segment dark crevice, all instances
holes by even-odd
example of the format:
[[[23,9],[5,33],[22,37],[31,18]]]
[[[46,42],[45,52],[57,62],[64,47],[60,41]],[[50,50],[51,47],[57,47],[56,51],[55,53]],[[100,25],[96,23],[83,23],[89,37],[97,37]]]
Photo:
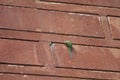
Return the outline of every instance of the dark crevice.
[[[59,44],[65,44],[62,42],[58,42],[47,40],[29,40],[25,39],[13,38],[0,37],[0,39],[15,40],[22,41],[35,42],[41,42],[42,41],[47,42],[51,42]],[[107,48],[111,48],[120,49],[120,47],[115,46],[117,47],[110,46],[100,45],[85,44],[73,43],[73,45],[88,46],[95,47]]]
[[[93,13],[93,12],[77,12],[77,11],[65,11],[66,10],[44,9],[45,8],[33,7],[33,6],[25,6],[24,4],[23,6],[19,6],[19,5],[13,5],[13,4],[11,4],[9,5],[9,4],[5,4],[3,3],[4,4],[0,3],[1,6],[11,6],[11,7],[18,7],[18,8],[31,8],[31,9],[46,10],[46,11],[57,11],[57,12],[66,12],[66,13],[79,13],[79,14],[88,14],[88,15],[99,15],[99,13]],[[111,15],[111,16],[116,16],[116,15]],[[46,1],[42,1],[42,2],[46,2]],[[101,7],[97,7],[97,8],[101,8]],[[116,9],[116,8],[112,8],[112,9]],[[48,1],[47,2],[48,2]],[[51,2],[51,1],[50,1]],[[94,7],[94,6],[93,6]],[[109,7],[108,7],[109,8]],[[120,16],[119,17],[120,17]]]
[[[41,42],[42,41],[47,42],[51,42],[61,44],[65,44],[62,42],[54,42],[56,41],[52,42],[54,41],[44,40],[30,40],[24,39],[12,38],[8,38],[0,37],[0,39],[4,39],[13,40],[23,41],[34,42]],[[111,48],[120,49],[120,47],[114,47],[110,46],[98,45],[93,45],[89,44],[91,45],[87,44],[81,44],[73,43],[73,45],[88,46],[94,47],[107,48]]]
[[[119,41],[120,39],[118,38],[113,38],[113,40],[115,40]]]
[[[40,10],[49,11],[54,11],[59,12],[70,13],[74,13],[78,14],[76,13],[80,14],[93,15],[100,15],[97,13],[86,12],[82,12],[70,11],[61,10],[49,9],[45,9],[37,7],[33,7],[29,6],[30,7],[24,6],[18,6],[10,4],[11,5],[4,4],[0,4],[2,6],[8,6],[20,8],[27,8]]]
[[[82,68],[78,68],[66,67],[62,67],[56,66],[56,68],[60,68],[69,69],[73,69],[82,70],[93,71],[106,72],[111,72],[120,73],[120,71],[119,71],[115,70],[117,71],[113,70],[106,70],[98,69],[94,69]]]
[[[59,3],[68,4],[79,5],[88,6],[101,7],[112,8],[116,9],[120,9],[120,7],[115,7],[103,5],[99,5],[87,4],[83,4],[75,2],[71,3],[72,2],[68,2],[56,1],[51,1],[41,0],[39,1],[46,2],[50,2]]]
[[[77,44],[77,43],[72,43],[73,45],[80,45],[80,46],[91,46],[91,47],[100,47],[100,48],[115,48],[115,49],[120,49],[120,47],[104,46],[104,45],[89,45],[89,44]],[[63,42],[53,42],[53,43],[57,43],[57,44],[65,44]],[[52,41],[51,41],[52,42]]]
[[[44,65],[40,65],[30,64],[26,64],[14,63],[2,62],[0,62],[0,64],[11,65],[23,66],[27,66],[36,67],[44,67]]]
[[[53,75],[49,75],[45,74],[47,75],[41,74],[37,74],[25,73],[20,73],[8,72],[0,72],[0,73],[5,74],[11,74],[18,75],[22,75],[35,76],[41,76],[52,77],[65,78],[70,78],[77,79],[81,79],[94,80],[110,80],[108,79],[102,79],[94,78],[90,78],[78,77],[66,76]]]
[[[32,42],[39,42],[39,40],[34,40],[22,39],[16,38],[12,38],[0,37],[0,39],[4,39],[13,40],[23,41]]]
[[[17,31],[28,32],[39,33],[50,34],[59,35],[72,36],[82,37],[91,38],[101,39],[105,39],[105,37],[103,36],[91,36],[83,35],[71,34],[58,33],[54,32],[43,32],[37,31],[25,30],[12,29],[8,28],[0,28],[2,30],[6,30]]]
[[[107,15],[107,17],[116,17],[120,18],[120,16],[116,15]]]

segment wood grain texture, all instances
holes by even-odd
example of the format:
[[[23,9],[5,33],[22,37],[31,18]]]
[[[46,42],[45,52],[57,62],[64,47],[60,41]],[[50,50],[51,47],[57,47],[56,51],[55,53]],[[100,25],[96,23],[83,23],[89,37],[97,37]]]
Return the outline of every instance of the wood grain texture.
[[[102,80],[100,79],[107,80],[119,80],[120,78],[120,35],[119,37],[120,31],[119,24],[120,18],[120,0],[105,0],[107,1],[99,0],[0,0],[0,80],[57,80],[55,79],[62,80]],[[71,58],[69,55],[68,50],[64,42],[66,41],[71,41],[73,45],[73,55]]]

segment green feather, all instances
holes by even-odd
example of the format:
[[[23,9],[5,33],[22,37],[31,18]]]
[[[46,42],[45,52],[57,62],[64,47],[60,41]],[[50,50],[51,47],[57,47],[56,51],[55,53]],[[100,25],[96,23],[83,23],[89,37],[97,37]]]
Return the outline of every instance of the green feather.
[[[70,57],[72,57],[73,53],[73,49],[72,42],[70,41],[66,41],[64,42],[68,49]]]

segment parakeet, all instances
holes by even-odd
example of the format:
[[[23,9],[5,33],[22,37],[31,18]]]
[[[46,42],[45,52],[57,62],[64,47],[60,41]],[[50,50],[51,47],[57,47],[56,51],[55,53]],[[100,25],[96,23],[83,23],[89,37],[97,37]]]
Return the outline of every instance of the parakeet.
[[[70,41],[66,41],[64,42],[68,49],[70,57],[72,57],[73,53],[73,49],[72,42]]]

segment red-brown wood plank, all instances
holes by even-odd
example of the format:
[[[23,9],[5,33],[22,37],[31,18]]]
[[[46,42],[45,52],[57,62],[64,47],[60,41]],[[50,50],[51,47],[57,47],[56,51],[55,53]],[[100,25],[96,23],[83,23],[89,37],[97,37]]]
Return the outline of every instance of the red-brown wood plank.
[[[13,40],[6,40],[2,39],[4,40],[0,40],[0,62],[9,63],[24,64],[39,65],[43,65],[43,59],[42,54],[45,52],[43,51],[40,52],[39,50],[43,48],[37,44],[40,44],[37,42],[20,41],[18,40],[19,41]]]
[[[104,34],[103,29],[100,22],[100,17],[95,15],[90,15],[74,13],[57,12],[51,11],[38,10],[30,9],[21,8],[9,7],[1,6],[0,9],[2,12],[0,14],[0,27],[3,28],[17,29],[24,30],[34,31],[47,32],[56,33],[67,34],[83,36],[87,36],[100,37],[104,37]]]
[[[98,47],[82,46],[77,45],[73,46],[73,54],[71,58],[71,55],[69,53],[69,51],[68,51],[66,46],[61,44],[55,44],[54,47],[54,52],[56,64],[57,67],[75,68],[80,68],[91,69],[106,70],[113,70],[120,71],[120,49],[114,49],[108,48]]]
[[[2,73],[6,73],[19,74],[23,74],[21,75],[26,74],[37,75],[41,76],[39,75],[54,76],[64,77],[79,78],[89,78],[104,79],[119,79],[120,77],[120,73],[118,72],[102,71],[90,70],[74,69],[57,68],[53,68],[48,66],[46,67],[30,66],[17,65],[5,64],[0,64],[0,72]]]
[[[115,7],[120,7],[120,1],[118,0],[42,0],[45,1],[51,1],[60,2],[73,3],[79,4],[90,5],[102,6]]]
[[[60,11],[66,12],[70,12],[85,13],[94,14],[105,15],[120,16],[120,10],[117,8],[100,7],[92,6],[78,5],[71,4],[61,3],[48,2],[40,1],[36,0],[38,1],[35,0],[35,1],[30,0],[32,1],[24,0],[23,1],[17,0],[16,1],[8,0],[10,1],[6,0],[1,0],[0,3],[2,6],[6,6],[4,5],[18,7],[22,8],[20,7],[28,8],[37,9],[41,9],[53,11],[58,11],[62,12]]]
[[[120,41],[118,40],[114,40],[111,38],[111,34],[109,39],[108,40],[105,36],[105,39],[96,38],[88,37],[82,37],[72,36],[56,34],[50,34],[46,33],[32,32],[24,31],[14,30],[10,30],[0,29],[0,38],[3,39],[11,39],[15,40],[13,39],[24,40],[22,41],[26,40],[35,41],[35,42],[38,41],[36,42],[41,41],[48,41],[57,42],[64,43],[64,41],[69,40],[74,44],[80,44],[92,46],[109,47],[116,48],[120,48]],[[108,32],[110,32],[109,29]],[[106,27],[105,25],[104,27]]]
[[[112,38],[115,39],[120,39],[120,17],[108,17],[110,27],[111,31]]]
[[[25,75],[21,75],[7,74],[0,74],[0,80],[85,80],[83,79],[79,79],[71,78],[67,78],[55,77],[41,76],[35,76]]]
[[[107,80],[119,80],[120,78],[120,35],[119,37],[120,31],[119,25],[120,18],[119,20],[120,14],[120,0],[105,0],[107,1],[99,0],[41,0],[0,0],[0,80],[40,80],[57,80],[55,79],[62,80],[96,80],[100,79]],[[69,52],[67,48],[64,43],[67,40],[71,41],[73,45],[73,54],[70,58]],[[51,46],[50,43],[54,43]]]

